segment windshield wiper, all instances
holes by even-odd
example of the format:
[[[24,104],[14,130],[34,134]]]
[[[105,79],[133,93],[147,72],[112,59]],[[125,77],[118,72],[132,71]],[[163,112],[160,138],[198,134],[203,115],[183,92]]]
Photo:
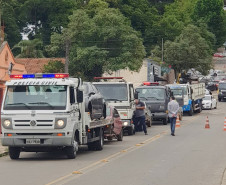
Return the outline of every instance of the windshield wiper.
[[[157,100],[162,100],[157,98],[158,97],[146,97],[149,98],[155,98]]]
[[[108,101],[121,101],[123,100],[115,99],[105,99]]]
[[[31,104],[38,104],[43,105],[41,104],[46,104],[53,109],[54,108],[50,103],[46,102],[35,102],[33,103],[28,103]]]
[[[139,98],[144,98],[145,100],[149,100],[145,97],[141,97]]]
[[[24,103],[14,103],[10,104],[6,104],[9,105],[25,105],[25,107],[28,107],[26,108],[31,109],[31,107]]]

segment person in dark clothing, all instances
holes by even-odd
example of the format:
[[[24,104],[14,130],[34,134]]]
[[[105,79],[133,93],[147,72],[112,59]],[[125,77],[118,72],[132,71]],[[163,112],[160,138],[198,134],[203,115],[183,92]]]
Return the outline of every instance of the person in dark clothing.
[[[139,125],[142,125],[145,135],[147,135],[146,125],[145,120],[145,114],[144,110],[145,108],[145,104],[141,101],[137,99],[135,99],[135,103],[136,109],[134,113],[134,119],[135,131],[139,131]]]

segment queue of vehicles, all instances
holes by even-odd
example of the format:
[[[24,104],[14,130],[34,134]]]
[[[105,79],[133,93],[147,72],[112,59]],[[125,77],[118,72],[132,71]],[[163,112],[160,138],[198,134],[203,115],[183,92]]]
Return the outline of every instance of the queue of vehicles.
[[[179,116],[181,120],[184,111],[188,111],[189,115],[192,115],[194,111],[201,112],[203,103],[202,100],[205,95],[205,86],[202,84],[186,84],[160,85],[157,83],[146,82],[134,89],[133,84],[125,81],[121,78],[113,78],[113,82],[105,78],[96,78],[96,80],[105,80],[98,82],[84,82],[78,78],[70,78],[68,74],[26,74],[22,75],[11,75],[12,80],[7,82],[1,110],[2,142],[2,146],[8,146],[11,159],[18,159],[21,151],[30,152],[39,152],[63,150],[69,159],[75,159],[79,146],[86,145],[89,150],[103,150],[104,139],[111,140],[115,138],[119,141],[123,141],[123,134],[125,130],[130,135],[134,134],[133,115],[135,109],[134,98],[140,98],[145,104],[146,125],[151,126],[153,120],[161,120],[165,126],[168,121],[167,105],[170,100],[170,96],[174,95],[179,103],[180,107]]]

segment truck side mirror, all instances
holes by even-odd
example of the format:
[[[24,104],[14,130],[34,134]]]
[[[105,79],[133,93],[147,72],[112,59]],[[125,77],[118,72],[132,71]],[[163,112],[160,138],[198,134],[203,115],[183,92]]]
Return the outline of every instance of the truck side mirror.
[[[138,92],[136,91],[135,90],[134,99],[138,99]]]
[[[170,92],[170,97],[173,97],[174,95],[174,93],[172,92]]]
[[[82,103],[83,101],[83,91],[77,89],[77,101],[78,103]]]
[[[75,103],[75,98],[74,87],[70,87],[70,102],[71,104]],[[47,88],[47,90],[48,90],[48,89]]]

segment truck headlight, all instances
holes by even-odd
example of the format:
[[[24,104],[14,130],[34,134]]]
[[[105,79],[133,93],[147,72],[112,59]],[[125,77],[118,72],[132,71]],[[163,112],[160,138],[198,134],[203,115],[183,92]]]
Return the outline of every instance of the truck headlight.
[[[130,122],[129,120],[124,121],[123,119],[122,124],[123,122],[123,126],[128,126]]]
[[[128,124],[128,122],[123,122],[123,126],[127,126]]]
[[[55,129],[61,129],[65,128],[66,124],[66,118],[61,118],[63,119],[58,118],[57,120],[56,118],[55,125]]]
[[[165,107],[162,105],[161,104],[159,109],[161,110],[164,110]]]
[[[2,126],[6,129],[12,129],[12,121],[9,119],[5,119],[3,122]]]

